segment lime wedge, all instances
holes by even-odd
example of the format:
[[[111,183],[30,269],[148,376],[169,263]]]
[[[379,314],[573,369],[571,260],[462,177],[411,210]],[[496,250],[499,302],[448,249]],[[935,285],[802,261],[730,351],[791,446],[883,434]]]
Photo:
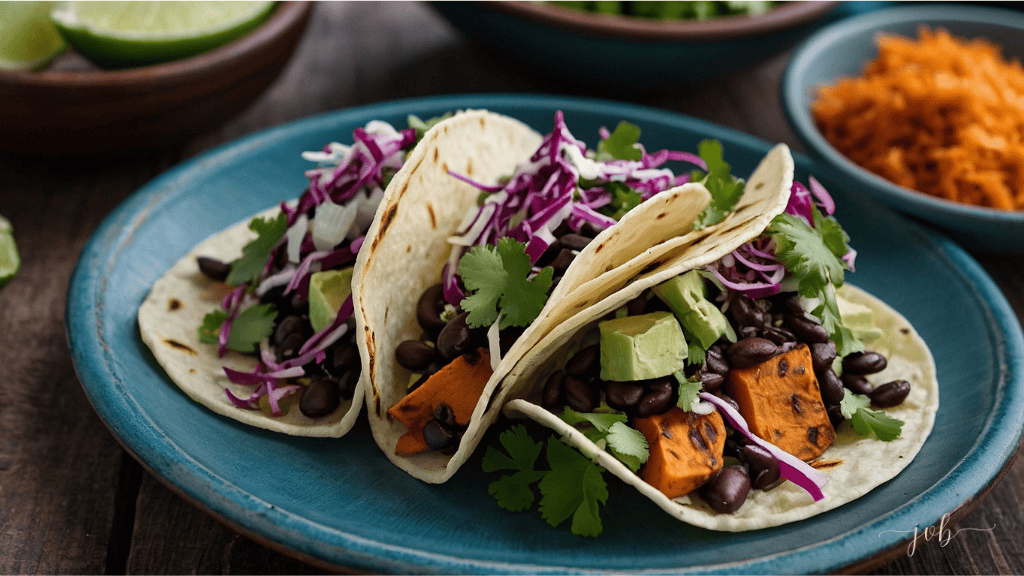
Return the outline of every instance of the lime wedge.
[[[275,2],[187,2],[165,1],[143,2],[101,2],[66,2],[52,11],[52,19],[59,32],[75,50],[101,66],[116,68],[131,67],[171,61],[206,52],[238,38],[256,28],[272,12]]]
[[[42,68],[65,49],[66,45],[51,21],[49,14],[55,2],[40,2],[14,1],[12,2],[0,2],[0,70],[28,71]]]
[[[0,216],[0,288],[6,285],[15,275],[18,271],[20,266],[20,259],[16,245],[12,233],[12,228],[9,221]]]

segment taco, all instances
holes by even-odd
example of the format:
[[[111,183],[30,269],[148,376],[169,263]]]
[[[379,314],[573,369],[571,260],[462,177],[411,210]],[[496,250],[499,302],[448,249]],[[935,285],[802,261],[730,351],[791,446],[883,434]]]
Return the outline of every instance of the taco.
[[[359,255],[353,279],[353,302],[365,370],[368,413],[374,437],[387,456],[402,469],[426,482],[444,482],[466,461],[507,400],[527,392],[519,383],[521,360],[549,331],[623,288],[652,261],[671,258],[704,242],[728,252],[723,241],[747,226],[763,228],[772,214],[783,210],[793,162],[770,161],[746,184],[730,176],[717,142],[701,143],[701,155],[667,150],[648,152],[638,143],[639,129],[624,124],[603,133],[596,150],[590,150],[570,133],[561,114],[556,113],[554,131],[543,137],[519,121],[486,111],[466,111],[433,127],[393,180],[367,236],[370,248]],[[678,175],[664,167],[670,159],[697,166],[692,172]],[[733,199],[728,210],[721,210],[708,186]],[[788,157],[788,150],[781,146],[772,157]]]
[[[528,393],[505,404],[506,415],[534,420],[555,431],[562,440],[684,522],[712,530],[743,531],[781,525],[813,516],[859,498],[897,475],[915,458],[931,431],[939,404],[935,364],[926,344],[904,317],[880,300],[844,282],[844,272],[853,269],[855,253],[832,213],[836,206],[822,186],[812,179],[810,189],[795,181],[784,212],[760,229],[749,229],[725,256],[703,245],[651,264],[624,288],[556,327],[521,359],[518,381]]]
[[[192,399],[219,414],[258,427],[297,436],[340,437],[352,427],[362,407],[361,365],[354,340],[350,288],[351,270],[385,187],[429,124],[410,117],[412,127],[400,131],[385,122],[373,121],[353,132],[353,145],[331,143],[319,152],[306,152],[302,156],[318,165],[306,172],[310,185],[298,199],[267,210],[204,240],[174,265],[153,287],[138,311],[140,335],[171,380]]]

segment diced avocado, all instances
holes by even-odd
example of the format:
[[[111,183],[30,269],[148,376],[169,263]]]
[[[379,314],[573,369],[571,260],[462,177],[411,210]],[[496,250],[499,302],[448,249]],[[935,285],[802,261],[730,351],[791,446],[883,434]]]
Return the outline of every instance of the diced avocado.
[[[869,342],[881,337],[882,333],[880,329],[874,325],[873,312],[871,308],[857,303],[851,302],[843,298],[837,298],[837,302],[842,323],[853,332],[854,335],[863,342]]]
[[[687,353],[687,344],[681,328],[675,317],[667,312],[656,312],[648,314],[619,318],[600,322],[601,379],[615,381],[630,381],[650,379],[665,376],[683,368]]]
[[[311,275],[309,290],[309,314],[312,327],[315,332],[321,331],[333,322],[342,304],[351,292],[351,282],[353,267],[343,269],[318,272]]]
[[[688,334],[699,341],[705,350],[724,335],[735,341],[735,335],[730,324],[722,312],[712,303],[706,299],[704,281],[697,271],[691,271],[673,278],[652,289],[656,295],[668,305],[682,324]]]

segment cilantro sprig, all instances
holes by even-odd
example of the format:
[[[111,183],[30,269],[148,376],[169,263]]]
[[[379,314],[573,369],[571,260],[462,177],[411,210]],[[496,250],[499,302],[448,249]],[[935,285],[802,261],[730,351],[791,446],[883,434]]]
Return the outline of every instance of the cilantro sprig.
[[[553,528],[572,517],[571,530],[575,535],[596,537],[604,530],[600,518],[600,506],[606,502],[608,495],[607,485],[603,477],[604,469],[554,436],[548,437],[545,454],[549,469],[537,469],[536,464],[544,445],[533,440],[521,424],[501,433],[499,439],[507,454],[491,445],[486,451],[482,464],[484,471],[490,473],[509,470],[514,473],[503,476],[489,485],[489,492],[497,501],[499,506],[509,511],[523,511],[529,509],[537,499],[531,486],[536,483],[542,495],[538,506],[542,516]]]
[[[645,437],[638,431],[626,425],[627,416],[620,412],[592,413],[581,413],[566,407],[560,417],[563,421],[579,430],[589,439],[600,447],[605,448],[614,456],[635,472],[649,459],[649,448]]]
[[[531,279],[532,266],[524,244],[508,237],[499,239],[497,246],[483,245],[475,246],[461,258],[458,271],[469,294],[461,303],[462,308],[469,312],[466,323],[472,328],[490,326],[501,316],[499,328],[503,329],[513,326],[527,326],[538,316],[547,300],[547,293],[552,284],[553,268],[547,266]]]
[[[231,270],[226,280],[228,284],[239,286],[246,283],[256,284],[268,261],[272,250],[284,235],[287,228],[287,218],[283,212],[272,218],[254,217],[249,224],[249,229],[257,233],[257,237],[243,247],[243,256],[231,262]]]
[[[711,195],[711,201],[698,217],[694,224],[694,229],[699,230],[722,221],[728,213],[732,211],[744,191],[744,181],[731,175],[731,166],[723,160],[723,149],[721,143],[716,140],[703,140],[698,145],[698,154],[708,166],[707,174],[695,170],[691,176],[691,180],[702,182]]]
[[[416,131],[416,138],[417,142],[421,139],[428,130],[440,122],[453,116],[451,112],[448,112],[443,115],[424,120],[415,115],[409,115],[407,118],[407,124]]]
[[[599,141],[595,155],[595,160],[599,161],[620,160],[629,160],[638,161],[643,158],[643,149],[638,145],[641,132],[639,127],[628,122],[622,120],[608,138]]]
[[[855,431],[859,434],[886,442],[899,438],[904,421],[888,416],[884,411],[869,409],[870,399],[866,396],[847,392],[840,404],[842,415],[851,422]]]
[[[254,351],[259,343],[270,336],[274,329],[276,310],[272,304],[262,304],[248,307],[240,312],[232,323],[226,346],[232,350],[243,353],[250,353]],[[201,325],[198,330],[198,337],[200,342],[208,344],[217,344],[220,330],[227,317],[227,312],[223,310],[216,310],[205,315]]]
[[[813,227],[802,217],[786,213],[776,216],[769,225],[768,232],[776,241],[775,255],[798,280],[797,292],[805,298],[817,299],[821,302],[812,312],[826,329],[835,343],[840,356],[864,350],[864,345],[842,322],[834,289],[843,285],[846,265],[841,259],[849,250],[848,244],[849,238],[835,219],[824,215],[819,210],[813,210]]]
[[[701,382],[694,377],[686,377],[682,371],[678,371],[673,373],[679,384],[677,406],[684,411],[692,411],[695,403],[699,402],[699,394],[702,390],[703,386]]]

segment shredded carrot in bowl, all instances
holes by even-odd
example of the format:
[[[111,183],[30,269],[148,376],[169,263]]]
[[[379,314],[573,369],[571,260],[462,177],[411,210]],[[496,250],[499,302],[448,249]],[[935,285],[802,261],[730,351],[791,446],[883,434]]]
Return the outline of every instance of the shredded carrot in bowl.
[[[835,148],[855,163],[903,187],[958,202],[1010,211],[1024,211],[1024,71],[1019,60],[1008,62],[1001,57],[998,47],[984,40],[960,40],[941,28],[933,32],[922,26],[918,40],[892,35],[878,35],[879,56],[867,64],[861,77],[839,80],[835,85],[820,87],[812,108],[819,130]]]

